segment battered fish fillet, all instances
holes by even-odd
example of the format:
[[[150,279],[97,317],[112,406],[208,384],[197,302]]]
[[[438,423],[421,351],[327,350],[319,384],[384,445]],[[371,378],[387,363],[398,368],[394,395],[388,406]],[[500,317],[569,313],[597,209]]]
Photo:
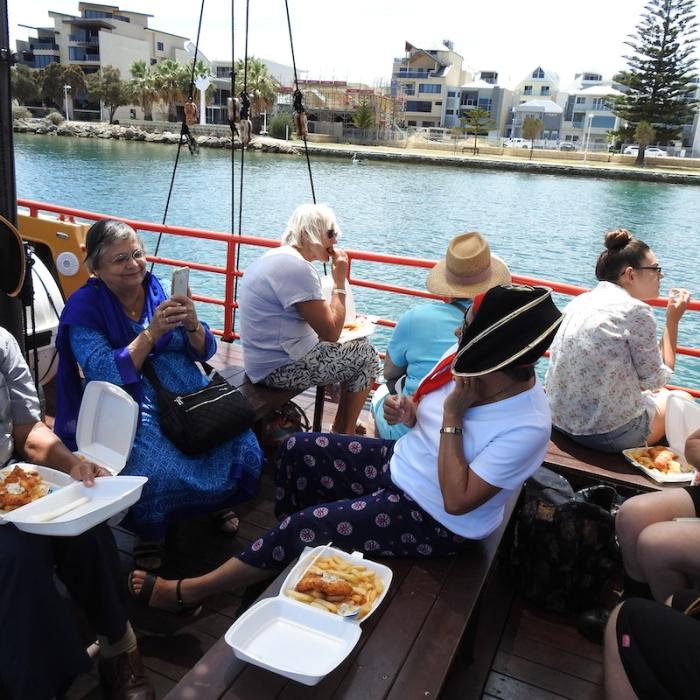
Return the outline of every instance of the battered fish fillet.
[[[353,589],[350,583],[335,576],[327,574],[321,575],[313,573],[308,573],[296,584],[296,590],[299,592],[319,591],[329,596],[340,596],[347,597],[352,595]]]

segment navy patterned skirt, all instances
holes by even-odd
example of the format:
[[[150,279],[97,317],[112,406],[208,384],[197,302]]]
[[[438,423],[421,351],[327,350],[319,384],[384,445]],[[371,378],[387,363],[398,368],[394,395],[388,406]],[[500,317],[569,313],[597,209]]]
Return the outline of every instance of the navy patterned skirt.
[[[449,531],[392,482],[389,467],[395,441],[336,434],[314,433],[296,433],[281,446],[276,458],[276,514],[280,520],[279,524],[236,555],[242,561],[258,568],[282,569],[308,546],[313,547],[331,542],[340,549],[388,557],[439,556],[452,555],[462,550],[470,541]]]

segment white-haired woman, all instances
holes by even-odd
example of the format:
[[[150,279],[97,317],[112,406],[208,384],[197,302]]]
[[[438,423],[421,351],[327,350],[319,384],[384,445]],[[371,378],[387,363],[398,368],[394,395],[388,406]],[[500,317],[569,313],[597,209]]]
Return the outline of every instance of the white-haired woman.
[[[379,360],[376,350],[364,339],[338,344],[345,320],[348,261],[346,253],[334,245],[341,234],[334,213],[327,205],[305,204],[298,207],[291,216],[279,248],[270,250],[248,267],[243,278],[240,293],[240,324],[245,370],[251,381],[277,388],[304,389],[314,385],[341,384],[341,394],[332,432],[354,434],[358,417],[379,369]],[[320,277],[313,265],[313,261],[330,262],[334,285],[330,302],[324,298]]]

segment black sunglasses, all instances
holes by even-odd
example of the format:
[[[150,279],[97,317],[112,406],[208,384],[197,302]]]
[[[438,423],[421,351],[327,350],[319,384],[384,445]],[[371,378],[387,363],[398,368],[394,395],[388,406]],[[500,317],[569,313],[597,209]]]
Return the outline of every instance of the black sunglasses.
[[[652,265],[654,266],[640,266],[633,269],[644,270],[650,270],[654,271],[658,274],[661,274],[662,270],[661,266],[657,265]]]

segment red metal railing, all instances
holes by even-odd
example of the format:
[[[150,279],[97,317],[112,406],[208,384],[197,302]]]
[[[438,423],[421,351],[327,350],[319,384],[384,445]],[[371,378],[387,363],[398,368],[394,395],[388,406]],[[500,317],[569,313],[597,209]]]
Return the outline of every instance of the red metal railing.
[[[19,206],[28,209],[30,215],[36,217],[42,211],[92,221],[104,218],[113,218],[127,223],[136,230],[221,242],[226,245],[226,266],[220,266],[159,256],[149,256],[148,260],[164,265],[175,266],[187,265],[192,269],[225,276],[225,290],[223,299],[193,294],[194,301],[223,307],[224,315],[223,329],[214,329],[215,333],[229,342],[239,337],[233,326],[233,310],[238,306],[234,296],[234,278],[242,276],[243,272],[235,267],[238,245],[272,248],[279,246],[279,241],[266,238],[235,235],[214,231],[169,225],[164,225],[80,210],[74,208],[23,199],[18,199]],[[350,261],[349,283],[355,286],[396,294],[433,299],[441,298],[424,290],[355,277],[352,274],[352,261],[359,261],[395,265],[403,267],[430,269],[435,265],[436,260],[381,254],[364,251],[346,250]],[[546,286],[561,294],[575,296],[589,290],[584,287],[521,275],[513,275],[514,282]],[[678,346],[678,354],[700,358],[700,348]],[[664,297],[649,301],[652,306],[665,307],[668,303]],[[396,325],[395,320],[379,318],[377,323],[388,328]],[[688,306],[689,311],[700,311],[700,301],[691,301]],[[700,399],[700,390],[681,387],[670,388],[683,388],[694,396]]]

